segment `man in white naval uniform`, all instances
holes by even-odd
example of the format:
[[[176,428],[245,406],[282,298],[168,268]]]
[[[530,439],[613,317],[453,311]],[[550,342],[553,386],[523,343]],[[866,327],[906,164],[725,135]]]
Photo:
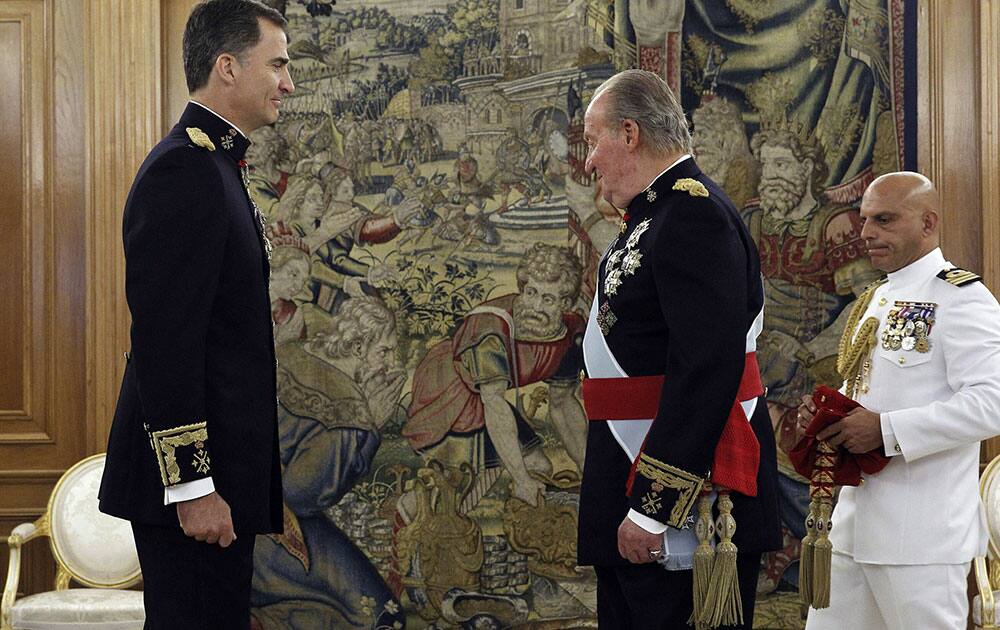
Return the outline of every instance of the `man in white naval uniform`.
[[[948,264],[939,248],[940,201],[934,185],[920,174],[903,172],[884,175],[873,181],[862,199],[863,237],[874,267],[888,273],[887,279],[873,286],[859,299],[845,332],[841,353],[857,356],[854,369],[845,370],[846,386],[862,406],[816,436],[856,454],[882,447],[891,461],[880,473],[866,476],[859,487],[843,487],[833,515],[830,608],[809,611],[807,630],[860,629],[965,629],[967,621],[967,577],[971,559],[986,552],[987,533],[977,485],[980,441],[1000,434],[1000,305],[976,275]],[[807,422],[816,408],[806,400],[799,411]]]

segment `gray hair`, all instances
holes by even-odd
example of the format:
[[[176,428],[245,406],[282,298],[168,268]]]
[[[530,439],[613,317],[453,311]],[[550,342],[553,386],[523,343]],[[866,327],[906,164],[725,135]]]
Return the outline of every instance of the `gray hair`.
[[[344,302],[339,312],[332,320],[328,332],[317,333],[308,343],[312,350],[318,350],[331,359],[339,359],[349,356],[354,345],[359,343],[366,347],[386,335],[396,331],[396,323],[394,315],[380,299],[368,296],[350,298]]]
[[[607,122],[613,124],[629,119],[636,121],[649,149],[658,154],[666,154],[679,151],[691,152],[691,136],[683,110],[667,83],[655,73],[643,70],[631,69],[616,74],[604,82],[595,91],[590,103],[607,92],[608,107],[606,113]]]

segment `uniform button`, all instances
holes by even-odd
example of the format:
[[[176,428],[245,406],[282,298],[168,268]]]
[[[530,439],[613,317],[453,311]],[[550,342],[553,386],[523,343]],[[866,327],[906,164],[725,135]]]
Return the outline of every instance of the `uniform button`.
[[[885,297],[881,297],[878,303],[880,305],[878,306],[883,306],[887,303],[887,299]]]
[[[899,444],[896,444],[894,448],[895,452],[897,453],[901,453],[901,448]]]
[[[899,357],[898,361],[900,365],[903,365],[907,362],[906,361],[905,357],[901,357],[903,356]]]

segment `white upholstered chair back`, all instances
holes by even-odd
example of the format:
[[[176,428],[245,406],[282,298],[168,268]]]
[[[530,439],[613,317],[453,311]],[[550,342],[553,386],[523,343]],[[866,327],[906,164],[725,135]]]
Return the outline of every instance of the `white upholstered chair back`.
[[[141,572],[129,522],[105,515],[98,510],[98,492],[104,467],[105,455],[99,454],[81,461],[65,473],[51,495],[48,509],[51,547],[57,561],[76,582],[95,587],[118,587],[135,582]]]

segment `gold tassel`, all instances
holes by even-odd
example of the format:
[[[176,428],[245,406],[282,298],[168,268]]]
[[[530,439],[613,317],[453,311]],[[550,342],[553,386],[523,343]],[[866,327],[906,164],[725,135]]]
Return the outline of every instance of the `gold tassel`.
[[[811,602],[812,607],[818,609],[829,607],[830,593],[832,544],[828,537],[832,523],[831,519],[834,487],[832,471],[836,464],[837,450],[826,441],[821,441],[817,446],[817,455],[812,482],[813,501],[818,505],[818,512],[814,524],[816,534],[812,561]]]
[[[800,600],[807,608],[812,602],[813,560],[814,556],[814,547],[816,540],[815,524],[818,517],[819,505],[816,497],[814,488],[810,488],[811,492],[811,498],[808,515],[805,521],[806,534],[801,543],[801,551],[799,563],[799,588]]]
[[[832,510],[830,503],[824,502],[820,504],[820,515],[816,527],[819,533],[815,545],[812,607],[816,609],[828,608],[830,604],[830,593],[832,550],[832,544],[829,538],[830,519]]]
[[[701,621],[702,614],[711,576],[714,551],[712,544],[715,534],[715,528],[712,516],[712,506],[710,496],[713,488],[709,482],[701,491],[698,503],[698,514],[695,526],[695,531],[698,541],[693,557],[693,610],[687,624],[695,626],[696,630],[706,630],[706,626]]]
[[[743,623],[743,611],[737,571],[737,546],[731,541],[736,529],[736,523],[731,513],[733,505],[728,491],[720,491],[718,501],[719,516],[716,521],[716,530],[720,539],[715,550],[715,556],[707,596],[700,620],[710,628],[732,625],[739,625]]]

